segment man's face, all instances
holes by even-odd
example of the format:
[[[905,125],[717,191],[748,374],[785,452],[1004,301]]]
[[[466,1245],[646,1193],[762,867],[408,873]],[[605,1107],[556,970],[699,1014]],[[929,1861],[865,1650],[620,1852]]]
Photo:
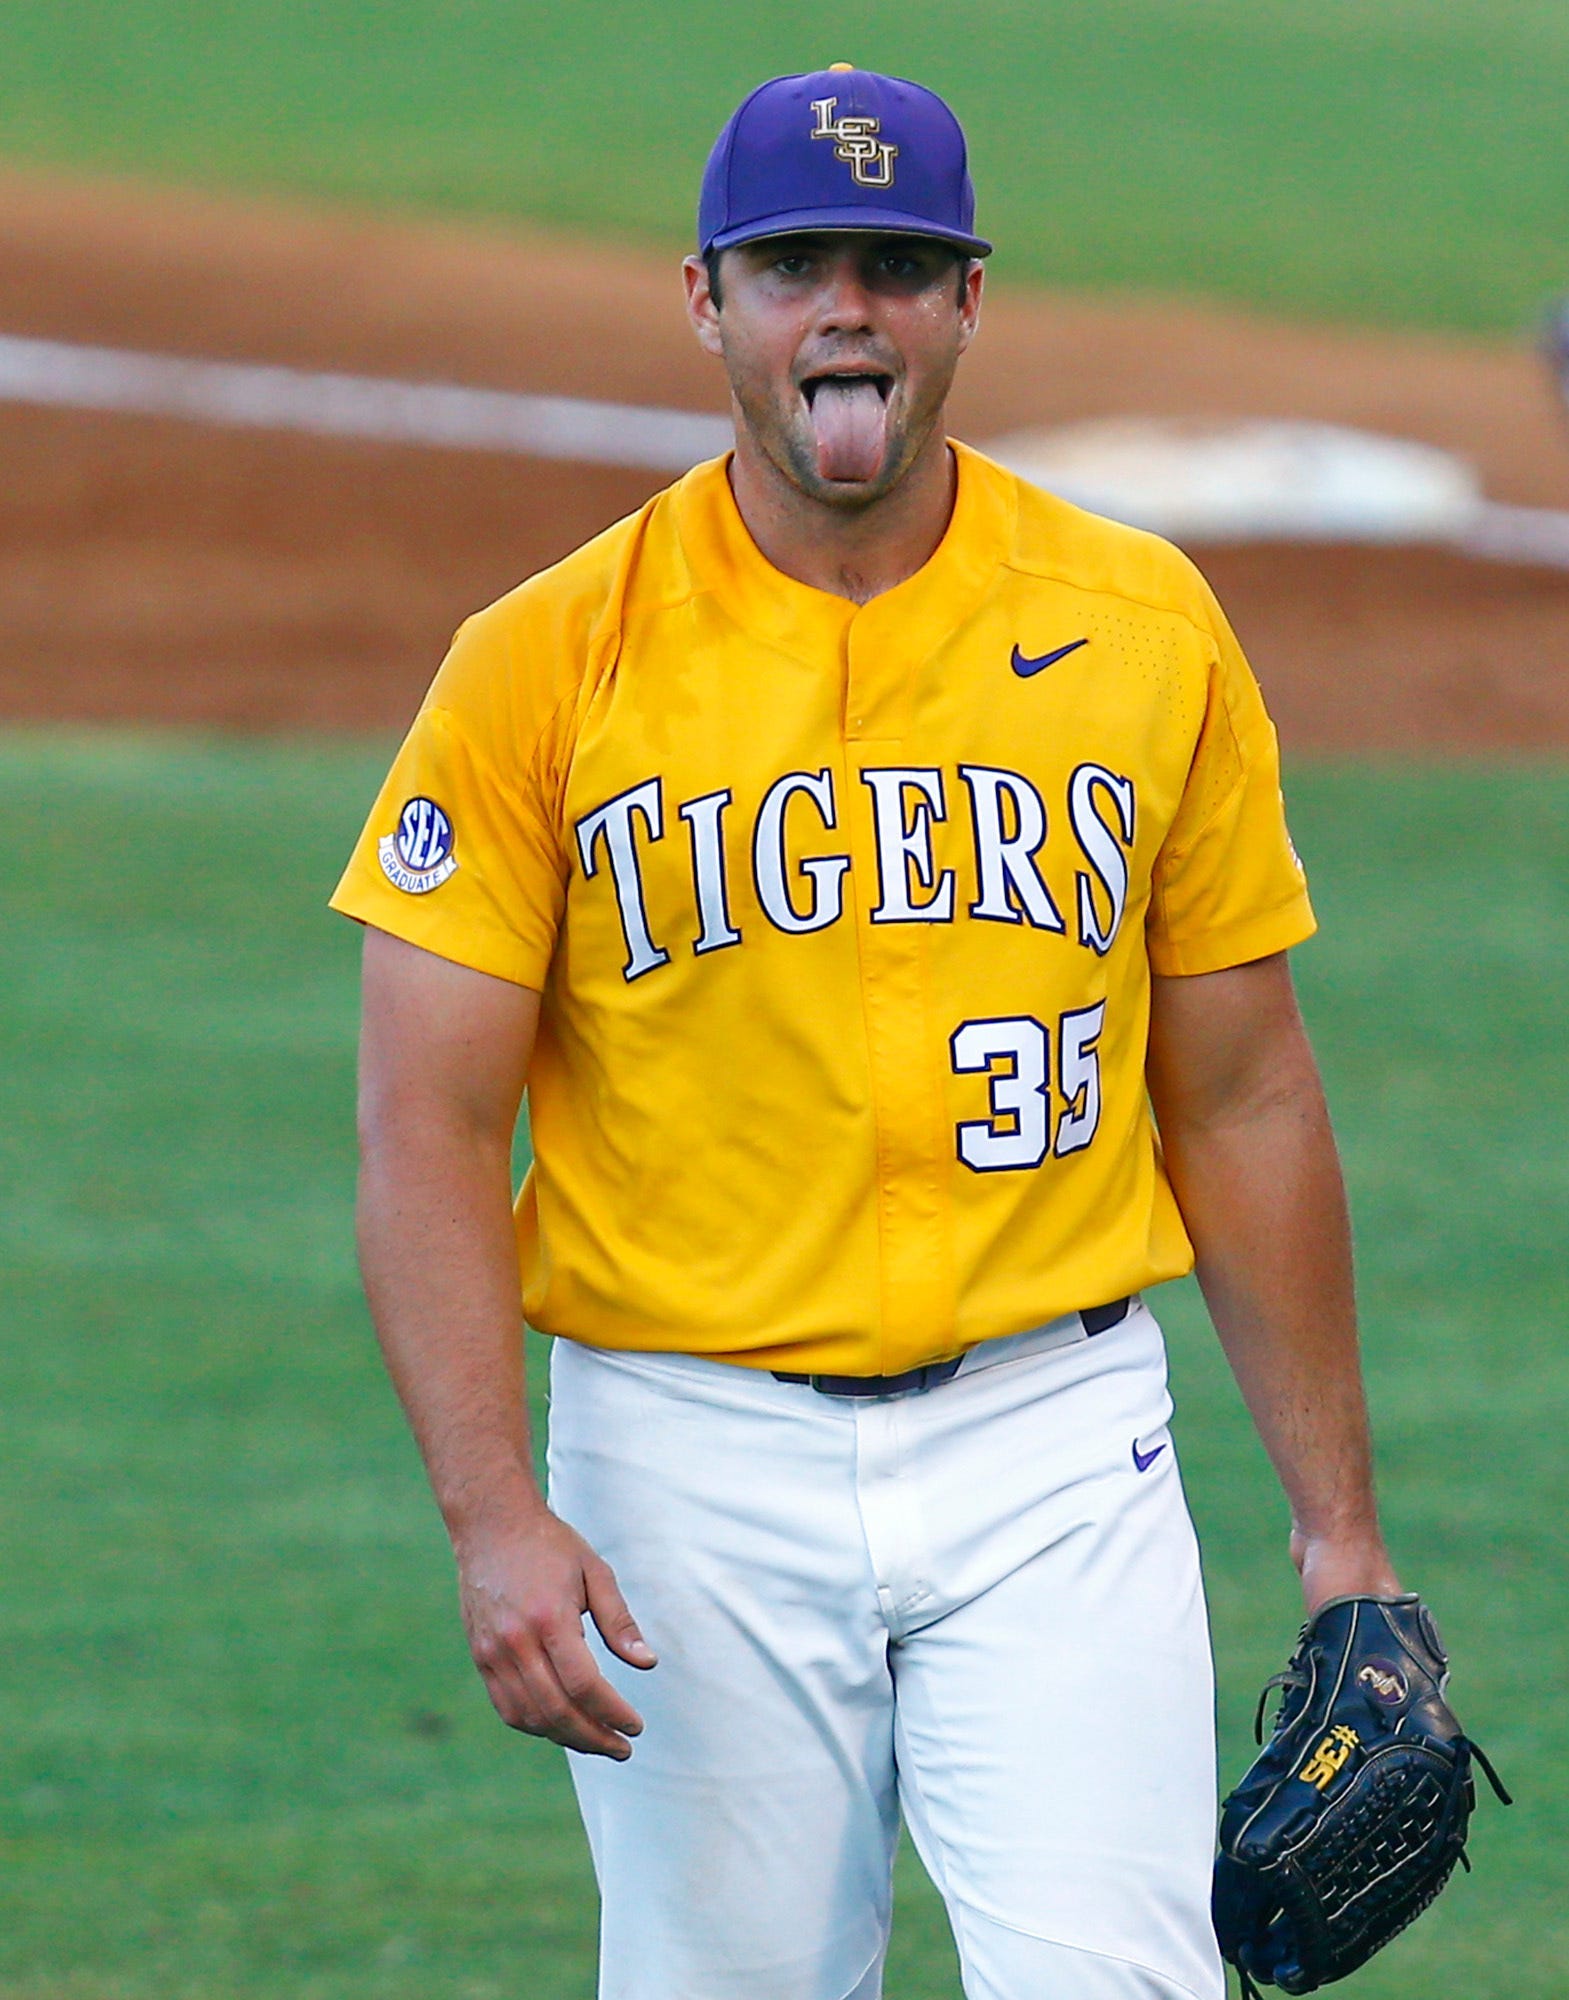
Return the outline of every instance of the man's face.
[[[863,508],[889,491],[934,432],[960,355],[970,342],[978,319],[983,272],[944,243],[912,235],[828,232],[763,238],[724,252],[716,307],[702,260],[686,260],[689,310],[701,344],[724,360],[741,422],[755,444],[803,495],[846,508]]]

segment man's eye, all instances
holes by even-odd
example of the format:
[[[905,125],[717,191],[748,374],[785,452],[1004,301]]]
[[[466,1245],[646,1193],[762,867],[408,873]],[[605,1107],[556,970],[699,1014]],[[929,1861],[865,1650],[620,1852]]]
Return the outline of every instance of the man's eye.
[[[776,259],[774,267],[781,275],[791,277],[803,275],[810,267],[810,259],[804,255],[793,255]]]

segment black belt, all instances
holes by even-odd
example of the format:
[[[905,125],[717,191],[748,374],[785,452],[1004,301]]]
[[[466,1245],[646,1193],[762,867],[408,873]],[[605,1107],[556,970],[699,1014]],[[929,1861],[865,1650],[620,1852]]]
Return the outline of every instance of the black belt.
[[[893,1375],[863,1376],[841,1376],[772,1370],[775,1380],[808,1386],[825,1395],[852,1398],[885,1398],[924,1391],[952,1379],[963,1365],[964,1354]],[[1084,1309],[1079,1315],[1087,1337],[1097,1335],[1120,1323],[1127,1316],[1132,1300],[1127,1296],[1105,1305]]]

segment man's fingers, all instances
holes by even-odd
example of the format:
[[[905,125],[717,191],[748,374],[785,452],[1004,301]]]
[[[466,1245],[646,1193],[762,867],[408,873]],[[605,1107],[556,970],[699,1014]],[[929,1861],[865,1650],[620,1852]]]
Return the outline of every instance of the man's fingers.
[[[656,1656],[645,1640],[622,1595],[609,1565],[597,1556],[584,1564],[584,1576],[588,1610],[605,1644],[623,1660],[637,1668],[646,1670],[656,1665]]]
[[[537,1646],[526,1650],[504,1649],[499,1655],[480,1662],[480,1669],[496,1712],[510,1727],[559,1743],[565,1747],[622,1761],[630,1755],[630,1745],[616,1729],[594,1719],[577,1705],[562,1686],[548,1657]]]
[[[643,1725],[639,1715],[599,1672],[578,1622],[544,1634],[545,1653],[555,1677],[575,1709],[594,1723],[627,1736],[640,1735]]]
[[[631,1721],[632,1730],[624,1732],[618,1718],[599,1714],[564,1685],[548,1652],[543,1652],[523,1668],[523,1678],[537,1721],[533,1731],[573,1749],[624,1761],[632,1752],[626,1735],[641,1728],[640,1720],[623,1704],[616,1704]]]

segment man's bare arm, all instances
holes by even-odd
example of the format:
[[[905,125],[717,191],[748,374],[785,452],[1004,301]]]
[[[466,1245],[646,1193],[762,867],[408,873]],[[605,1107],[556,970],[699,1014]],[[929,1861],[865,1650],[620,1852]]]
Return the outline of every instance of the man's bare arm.
[[[1154,978],[1148,1078],[1170,1177],[1197,1254],[1197,1275],[1226,1354],[1291,1506],[1292,1545],[1309,1613],[1331,1596],[1398,1590],[1378,1521],[1355,1317],[1350,1236],[1341,1172],[1317,1069],[1298,1011],[1284,954],[1211,974]]]
[[[511,1209],[511,1145],[538,1019],[539,994],[452,963],[370,928],[364,950],[360,1099],[361,1173],[357,1232],[366,1291],[388,1367],[419,1444],[457,1558],[464,1621],[473,1655],[499,1714],[512,1726],[584,1750],[624,1759],[642,1722],[597,1671],[581,1630],[588,1611],[609,1647],[635,1667],[654,1663],[606,1564],[547,1508],[532,1472],[525,1394],[519,1276]]]

